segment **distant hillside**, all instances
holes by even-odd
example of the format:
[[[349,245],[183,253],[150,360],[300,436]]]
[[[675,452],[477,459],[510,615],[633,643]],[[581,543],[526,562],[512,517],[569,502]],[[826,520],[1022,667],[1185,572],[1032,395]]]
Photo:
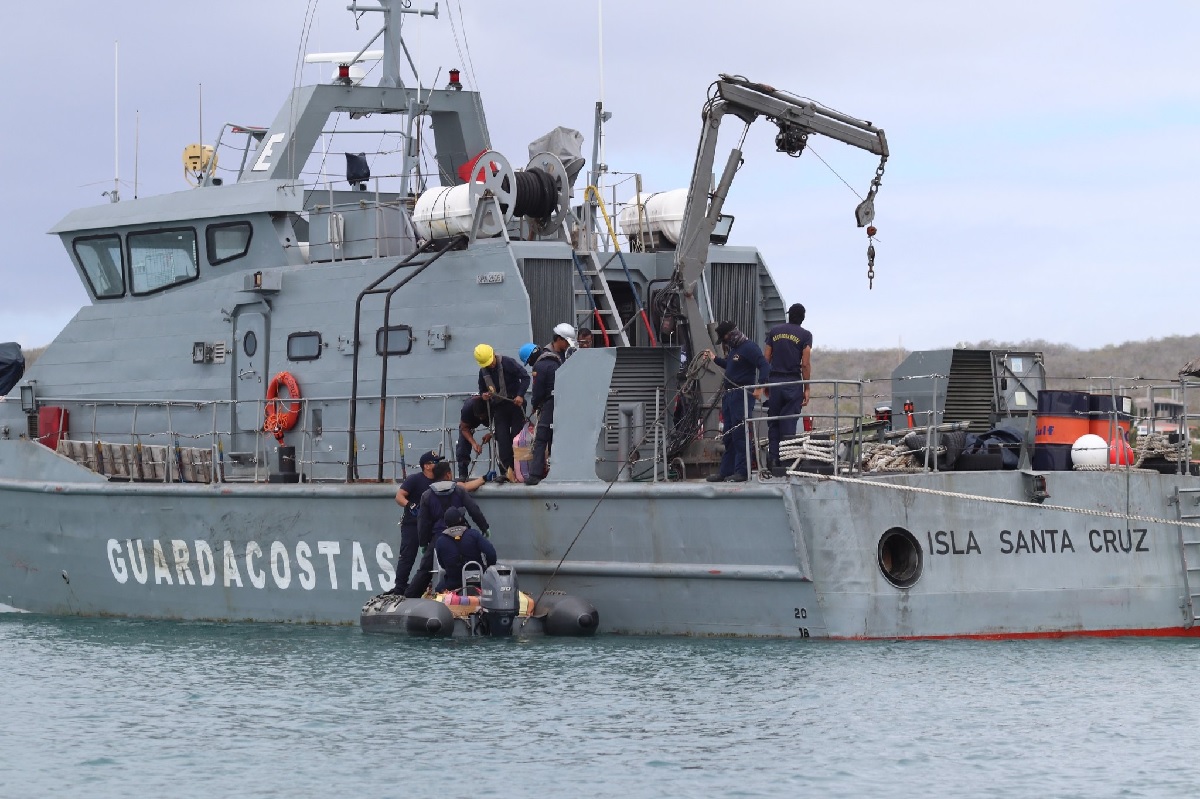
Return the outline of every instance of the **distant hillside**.
[[[22,352],[26,360],[26,368],[28,369],[46,349],[46,347],[39,347],[30,349],[22,348]]]
[[[1038,340],[1015,342],[984,341],[957,345],[964,348],[1043,352],[1048,378],[1082,378],[1093,377],[1142,378],[1148,380],[1173,380],[1185,364],[1200,357],[1200,334],[1131,342],[1090,350]],[[892,370],[911,352],[894,348],[877,350],[813,350],[814,377],[836,377],[848,379],[876,379],[890,377]]]

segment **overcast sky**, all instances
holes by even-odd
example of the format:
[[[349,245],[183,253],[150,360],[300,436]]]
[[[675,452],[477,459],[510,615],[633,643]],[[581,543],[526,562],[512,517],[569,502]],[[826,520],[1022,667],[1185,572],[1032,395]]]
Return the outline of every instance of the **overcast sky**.
[[[773,151],[774,126],[761,120],[748,131],[745,160],[724,210],[737,217],[731,242],[758,246],[788,302],[804,302],[818,348],[937,348],[987,339],[1014,341],[1038,338],[1084,347],[1196,332],[1197,256],[1191,206],[1200,165],[1200,2],[847,2],[602,0],[541,1],[441,0],[439,18],[405,28],[427,82],[455,66],[483,96],[494,147],[522,166],[528,143],[558,124],[582,130],[590,161],[594,103],[601,95],[613,116],[606,132],[606,161],[615,172],[639,172],[651,192],[688,185],[707,88],[719,72],[742,74],[874,122],[886,130],[892,154],[876,204],[878,232],[875,289],[867,290],[865,234],[853,224],[854,195],[838,175],[863,194],[876,167],[876,157],[827,139],[812,138],[811,152],[796,161]],[[87,299],[58,239],[43,233],[74,208],[103,202],[114,173],[113,42],[120,46],[119,157],[123,196],[133,195],[136,111],[141,114],[137,162],[140,196],[183,190],[182,148],[199,137],[198,85],[203,83],[203,135],[210,144],[222,122],[268,126],[294,82],[306,4],[300,0],[210,0],[206,4],[60,1],[6,4],[3,49],[5,211],[0,218],[5,253],[0,259],[0,338],[35,347],[49,342]],[[358,50],[379,26],[370,14],[357,32],[346,0],[319,0],[308,51]],[[328,79],[323,68],[307,67],[302,82]],[[603,18],[603,82],[597,30]],[[616,190],[621,200],[634,193],[628,183]]]

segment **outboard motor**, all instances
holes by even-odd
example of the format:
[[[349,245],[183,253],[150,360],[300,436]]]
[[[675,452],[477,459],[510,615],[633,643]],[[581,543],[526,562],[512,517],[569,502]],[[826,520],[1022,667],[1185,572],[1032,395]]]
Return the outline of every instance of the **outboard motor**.
[[[481,606],[485,623],[485,633],[492,637],[506,637],[512,635],[514,622],[519,609],[519,593],[515,570],[505,565],[494,565],[487,568],[482,579]]]

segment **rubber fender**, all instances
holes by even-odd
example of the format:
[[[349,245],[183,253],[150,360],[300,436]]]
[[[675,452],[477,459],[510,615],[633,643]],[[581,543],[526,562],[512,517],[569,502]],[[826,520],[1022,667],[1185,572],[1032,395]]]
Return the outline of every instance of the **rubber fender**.
[[[588,636],[596,634],[599,624],[599,614],[597,609],[588,601],[579,597],[562,594],[547,594],[537,605],[536,614],[542,618],[545,634],[553,636]]]
[[[410,598],[389,602],[376,602],[377,597],[364,606],[360,620],[363,631],[433,638],[452,637],[454,630],[454,616],[449,607],[443,603],[435,600],[420,598]]]

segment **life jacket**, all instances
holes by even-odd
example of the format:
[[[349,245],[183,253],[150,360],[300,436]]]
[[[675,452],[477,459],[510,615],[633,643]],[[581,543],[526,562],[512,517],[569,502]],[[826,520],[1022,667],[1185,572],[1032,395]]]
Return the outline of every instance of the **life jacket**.
[[[483,368],[480,371],[484,384],[491,393],[498,397],[510,398],[505,378],[504,369],[504,360],[506,359],[502,356],[496,359],[495,372],[494,377],[492,368]]]
[[[444,528],[440,533],[450,537],[458,541],[465,533],[468,528],[469,529],[468,525],[459,525],[457,526]]]

